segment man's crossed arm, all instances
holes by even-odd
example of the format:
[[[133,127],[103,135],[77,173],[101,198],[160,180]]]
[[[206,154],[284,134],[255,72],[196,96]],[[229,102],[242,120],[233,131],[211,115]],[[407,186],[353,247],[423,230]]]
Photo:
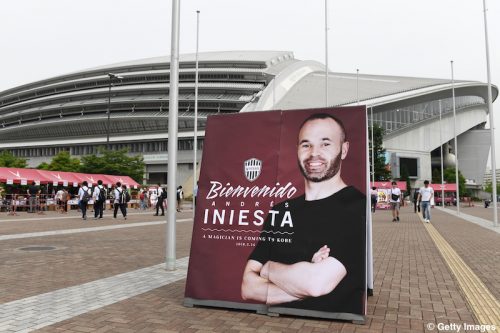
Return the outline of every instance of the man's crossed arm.
[[[289,302],[310,297],[317,297],[330,293],[346,275],[346,270],[343,264],[336,259],[329,256],[330,249],[325,245],[314,254],[310,263],[304,261],[289,265],[276,262],[269,261],[263,265],[259,262],[254,260],[249,260],[244,270],[242,286],[242,298],[246,300],[254,300],[264,302],[267,304],[277,304]]]

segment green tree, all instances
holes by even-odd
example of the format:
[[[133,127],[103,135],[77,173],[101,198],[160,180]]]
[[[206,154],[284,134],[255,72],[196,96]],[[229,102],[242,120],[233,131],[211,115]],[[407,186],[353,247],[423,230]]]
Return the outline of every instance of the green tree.
[[[440,169],[434,168],[432,172],[432,183],[435,184],[441,184],[441,174]],[[454,181],[453,182],[454,184]]]
[[[490,193],[494,192],[492,190],[492,182],[490,181],[485,184],[485,186],[484,191]],[[500,194],[500,183],[497,183],[497,194]]]
[[[456,183],[456,175],[455,168],[451,167],[444,169],[444,181],[447,183],[452,183],[452,184]],[[459,183],[459,191],[460,195],[467,193],[465,187],[465,177],[461,174],[460,170],[458,173]]]
[[[402,180],[406,182],[406,191],[404,192],[404,196],[410,196],[411,194],[411,186],[408,168],[407,167],[406,165],[403,165],[401,169],[401,176],[400,180]]]
[[[0,153],[0,167],[22,168],[26,168],[27,166],[27,160],[22,158],[18,158],[13,155],[10,151],[5,150]]]
[[[369,133],[370,147],[373,147],[374,162],[375,178],[376,181],[383,181],[391,179],[391,173],[386,163],[385,158],[385,153],[386,151],[383,147],[383,137],[384,131],[381,127],[374,123],[373,130],[373,137],[374,145],[371,144],[371,127],[369,127]],[[370,166],[372,165],[372,155],[370,150],[369,158]]]
[[[125,175],[129,176],[141,184],[142,182],[145,164],[142,156],[138,155],[130,157],[127,155],[128,149],[114,150],[108,150],[100,147],[98,155],[93,154],[82,157],[80,171],[86,173],[99,173],[113,175]]]
[[[59,171],[76,172],[80,172],[80,160],[77,158],[72,158],[69,151],[60,151],[51,161],[50,163],[42,162],[36,169],[50,170]]]
[[[36,169],[45,170],[49,170],[49,163],[45,162],[43,162],[37,166]]]

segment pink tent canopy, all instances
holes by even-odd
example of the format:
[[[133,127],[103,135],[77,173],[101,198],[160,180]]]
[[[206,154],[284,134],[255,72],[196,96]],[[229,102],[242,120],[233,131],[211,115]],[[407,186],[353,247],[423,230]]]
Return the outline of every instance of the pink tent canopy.
[[[371,184],[371,187],[375,187],[378,189],[388,189],[392,188],[391,181],[377,181],[369,184]],[[406,186],[406,182],[404,181],[397,181],[397,186],[400,190],[405,191],[406,191],[407,187]]]
[[[119,182],[123,185],[126,185],[127,187],[136,189],[136,188],[140,187],[140,184],[138,183],[130,177],[128,176],[108,175],[104,175],[108,178],[113,181],[113,183]]]
[[[437,191],[441,191],[442,189],[443,188],[445,192],[456,192],[457,188],[455,183],[450,184],[446,183],[444,184],[429,184],[429,185],[435,192]]]
[[[102,180],[104,185],[110,186],[119,182],[120,182],[128,187],[137,188],[141,185],[128,176],[95,174],[55,171],[31,169],[15,168],[0,168],[0,182],[5,183],[27,185],[34,181],[39,184],[45,184],[49,183],[54,185],[73,186],[77,186],[84,181],[87,181],[89,185],[96,185],[98,180]]]
[[[38,172],[42,174],[47,178],[49,179],[49,183],[53,183],[51,184],[56,185],[70,186],[77,187],[81,182],[81,178],[77,177],[75,173],[69,172],[54,171],[42,170],[38,170]]]
[[[11,184],[20,184],[24,185],[31,184],[33,181],[40,184],[45,184],[49,182],[49,179],[44,175],[39,172],[40,170],[33,169],[13,168],[0,168],[0,182]]]
[[[104,186],[105,185],[112,185],[112,181],[110,180],[108,176],[100,174],[94,174],[78,173],[75,175],[80,178],[82,182],[86,180],[89,185],[90,186],[97,185],[98,180],[102,180]]]

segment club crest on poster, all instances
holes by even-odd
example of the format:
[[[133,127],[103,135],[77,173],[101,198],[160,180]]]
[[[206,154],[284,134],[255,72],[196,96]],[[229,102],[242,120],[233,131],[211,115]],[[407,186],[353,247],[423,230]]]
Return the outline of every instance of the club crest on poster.
[[[262,161],[259,160],[255,158],[247,159],[244,163],[244,172],[247,179],[248,180],[252,182],[258,178],[261,172],[262,168]]]

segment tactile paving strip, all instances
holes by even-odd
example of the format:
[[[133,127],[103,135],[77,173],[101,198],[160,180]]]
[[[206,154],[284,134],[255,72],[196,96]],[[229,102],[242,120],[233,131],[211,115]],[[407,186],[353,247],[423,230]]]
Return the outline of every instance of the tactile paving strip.
[[[443,237],[439,233],[433,225],[429,223],[424,223],[426,228],[459,284],[471,309],[481,325],[495,325],[497,328],[500,327],[500,303],[491,293],[477,276]]]

